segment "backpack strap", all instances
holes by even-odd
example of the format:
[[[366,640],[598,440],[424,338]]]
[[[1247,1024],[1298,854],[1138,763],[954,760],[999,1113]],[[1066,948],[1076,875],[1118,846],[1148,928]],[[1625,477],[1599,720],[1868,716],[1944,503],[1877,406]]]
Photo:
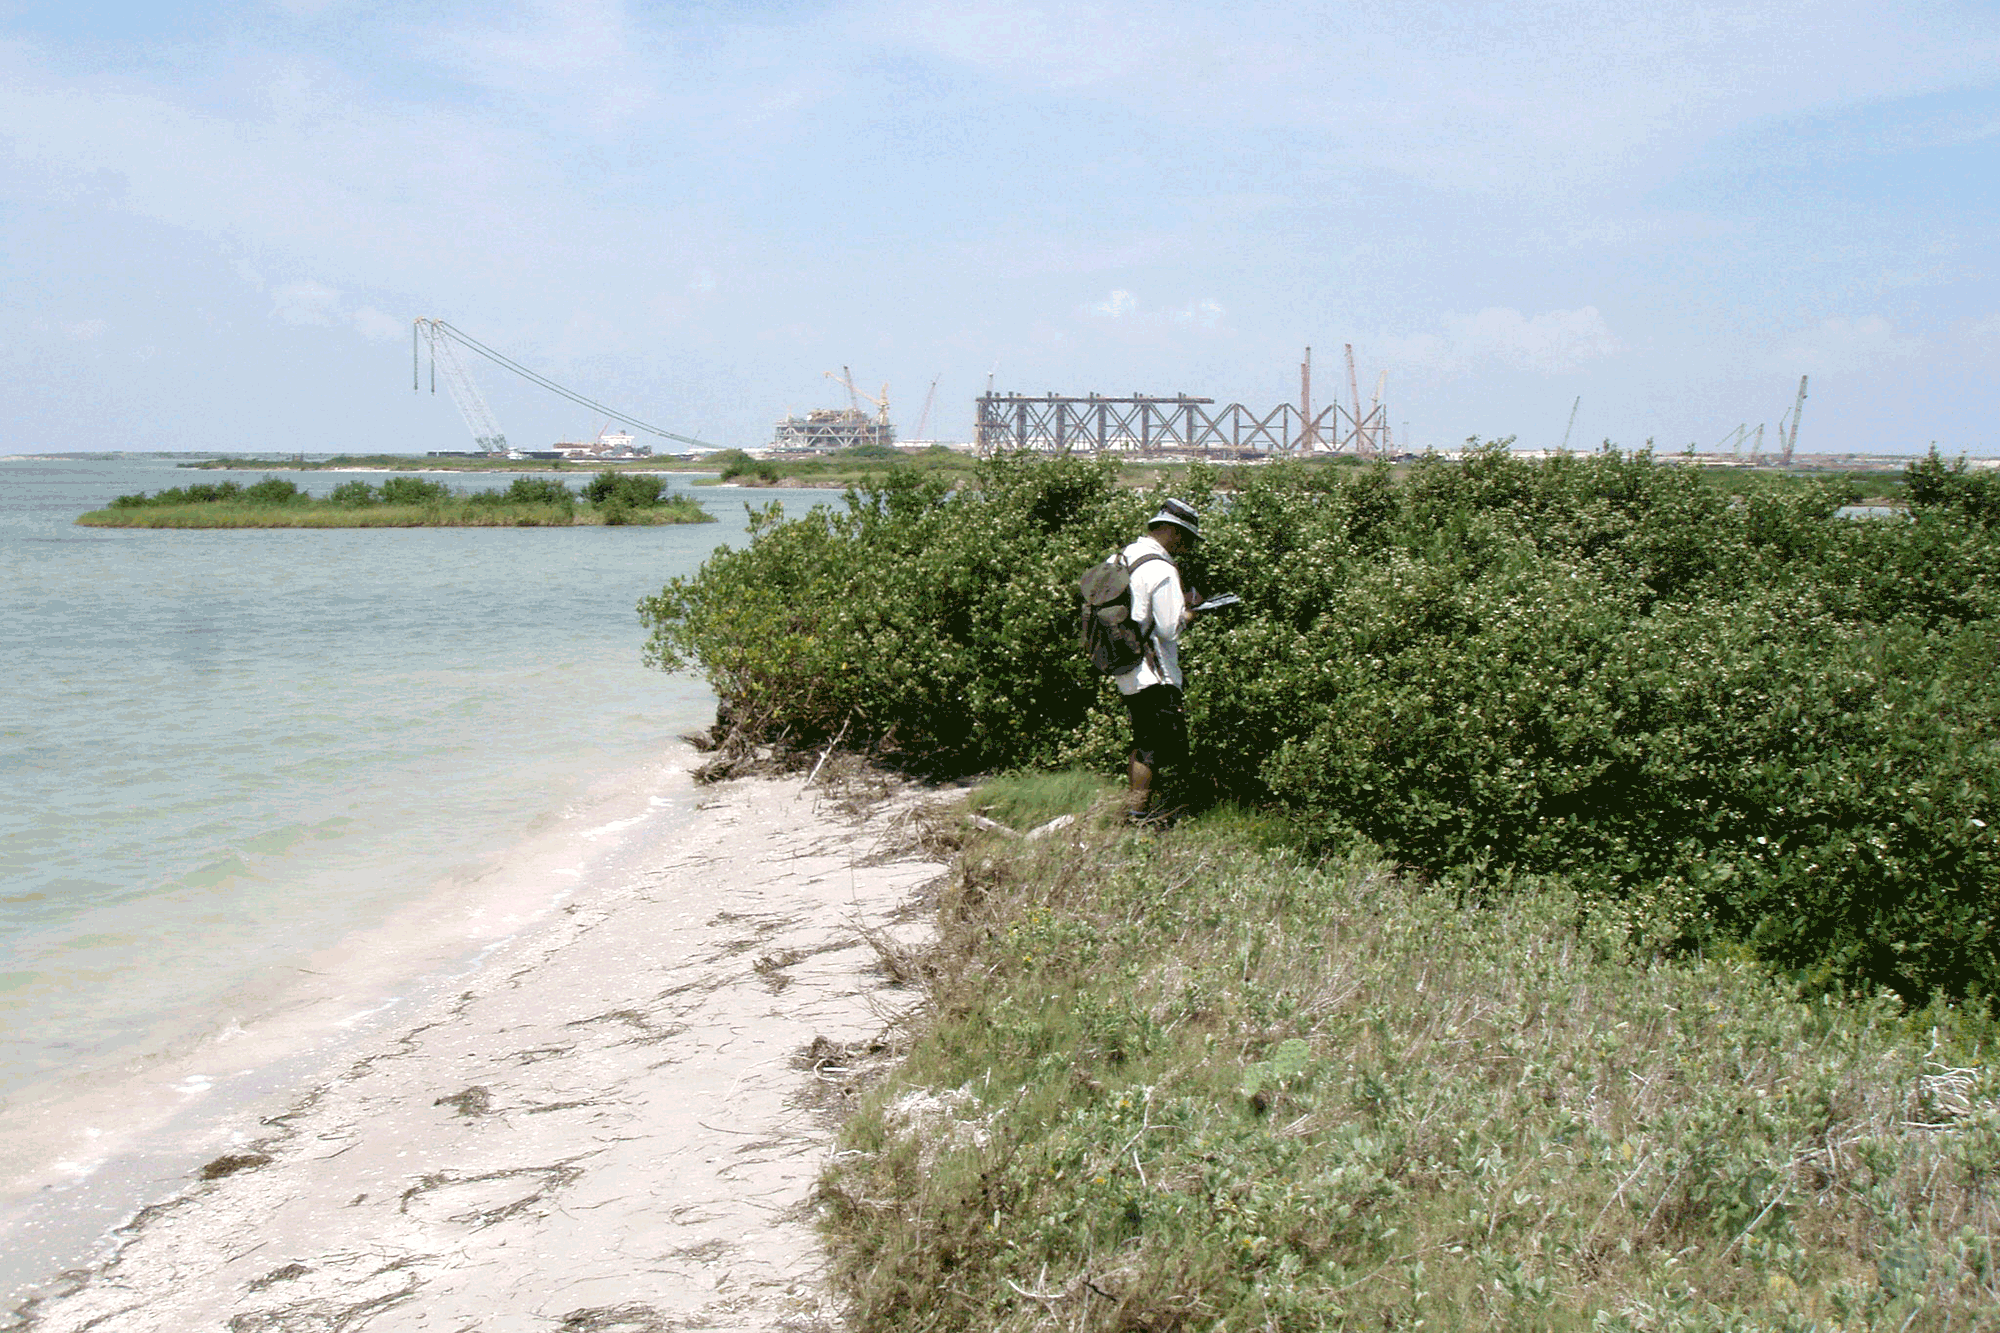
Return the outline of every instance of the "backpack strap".
[[[1149,608],[1149,615],[1146,628],[1142,638],[1143,651],[1146,663],[1158,674],[1164,674],[1159,664],[1154,637],[1155,626],[1152,621]],[[1179,575],[1178,564],[1164,554],[1149,552],[1132,561],[1126,566],[1128,575],[1150,561],[1161,561],[1167,563],[1174,571],[1177,580]],[[1122,563],[1124,557],[1121,550],[1119,557]]]
[[[1152,561],[1159,561],[1167,563],[1174,570],[1177,579],[1179,573],[1177,564],[1165,555],[1156,553],[1145,553],[1126,566],[1128,574],[1136,572],[1143,565]],[[1123,556],[1121,551],[1120,556],[1122,562]],[[1148,633],[1150,638],[1150,627]]]

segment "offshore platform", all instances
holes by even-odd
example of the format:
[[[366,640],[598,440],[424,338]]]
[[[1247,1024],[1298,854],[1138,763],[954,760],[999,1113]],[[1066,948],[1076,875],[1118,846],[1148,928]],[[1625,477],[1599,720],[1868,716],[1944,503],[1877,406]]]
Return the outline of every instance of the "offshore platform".
[[[1360,399],[1353,345],[1345,346],[1349,403],[1333,402],[1314,410],[1311,347],[1300,364],[1300,400],[1260,411],[1234,402],[1218,408],[1213,399],[1179,394],[1170,397],[1139,394],[1127,396],[995,393],[990,390],[976,400],[975,447],[980,454],[1015,451],[1117,453],[1241,458],[1345,453],[1364,458],[1391,457],[1394,449],[1384,392],[1387,371],[1378,376],[1372,401],[1364,407]]]
[[[825,372],[824,377],[842,385],[848,393],[848,407],[839,409],[814,409],[802,415],[789,414],[776,424],[768,449],[786,452],[829,452],[863,446],[895,446],[898,432],[889,419],[889,385],[884,382],[879,395],[868,394],[855,384],[850,369],[844,365],[839,373]],[[933,380],[918,422],[916,437],[921,440],[935,400],[937,381]],[[873,407],[872,413],[862,407],[864,401]]]

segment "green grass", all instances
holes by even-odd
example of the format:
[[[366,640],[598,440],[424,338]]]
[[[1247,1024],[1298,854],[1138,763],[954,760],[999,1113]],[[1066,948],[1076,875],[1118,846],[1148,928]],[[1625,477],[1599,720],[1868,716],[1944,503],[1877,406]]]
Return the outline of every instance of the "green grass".
[[[433,457],[404,454],[340,455],[320,461],[291,458],[216,458],[177,464],[180,468],[193,470],[316,471],[324,470],[381,469],[402,472],[537,472],[544,471],[585,474],[610,469],[622,472],[689,472],[714,471],[713,466],[699,459],[687,460],[671,457],[595,461],[474,457]]]
[[[433,505],[378,505],[366,507],[346,507],[327,504],[274,506],[249,504],[207,503],[127,509],[107,508],[84,514],[75,521],[80,525],[96,527],[205,529],[250,528],[506,527],[603,525],[607,515],[588,506],[532,505],[468,505],[460,499]],[[668,503],[652,510],[627,510],[621,522],[635,526],[715,521],[693,501]]]
[[[938,935],[905,1061],[868,1093],[823,1181],[823,1224],[856,1330],[1376,1330],[1969,1330],[1999,1326],[2000,1081],[1990,1067],[1988,1025],[1944,1008],[1916,1018],[1884,999],[1797,998],[1751,963],[1640,956],[1557,881],[1418,886],[1364,855],[1317,865],[1270,846],[1283,833],[1253,812],[1231,808],[1155,836],[1086,821],[1075,836],[1031,842],[989,834],[967,842],[938,904]],[[1014,828],[1093,803],[1098,779],[1001,779],[968,802]]]
[[[1001,776],[983,784],[971,799],[971,809],[1023,833],[1063,814],[1084,815],[1123,789],[1117,783],[1098,774],[1076,770],[1056,772],[1026,772]]]
[[[740,485],[774,487],[846,487],[891,473],[972,475],[978,464],[974,457],[938,445],[913,455],[887,446],[860,446],[821,456],[757,459],[740,450],[725,450],[704,460],[709,467],[720,471],[718,476],[697,481],[696,485]]]

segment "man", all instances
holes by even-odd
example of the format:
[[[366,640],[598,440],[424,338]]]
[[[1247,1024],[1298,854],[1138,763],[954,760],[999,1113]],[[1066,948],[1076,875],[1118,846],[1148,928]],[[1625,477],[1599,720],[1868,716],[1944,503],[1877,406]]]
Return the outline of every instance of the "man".
[[[1113,678],[1132,717],[1133,741],[1128,768],[1131,816],[1136,820],[1147,819],[1160,769],[1182,767],[1187,757],[1187,730],[1178,637],[1193,617],[1176,559],[1195,550],[1200,538],[1198,512],[1182,501],[1167,498],[1149,524],[1146,534],[1123,549],[1125,564],[1136,567],[1130,577],[1131,616],[1146,646],[1145,656],[1135,668]],[[1137,564],[1145,556],[1164,557]]]

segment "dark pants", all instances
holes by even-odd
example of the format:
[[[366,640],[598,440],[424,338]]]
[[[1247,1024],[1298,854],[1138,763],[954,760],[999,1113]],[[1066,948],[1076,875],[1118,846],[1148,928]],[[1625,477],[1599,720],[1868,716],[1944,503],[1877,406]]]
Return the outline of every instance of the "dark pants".
[[[1134,754],[1138,762],[1154,769],[1179,767],[1186,760],[1188,748],[1186,716],[1182,690],[1169,684],[1155,684],[1123,698],[1131,716]]]

